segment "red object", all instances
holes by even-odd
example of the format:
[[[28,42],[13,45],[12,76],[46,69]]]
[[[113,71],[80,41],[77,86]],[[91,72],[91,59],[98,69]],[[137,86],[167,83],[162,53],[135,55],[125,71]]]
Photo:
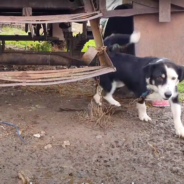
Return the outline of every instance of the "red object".
[[[152,102],[152,106],[159,107],[169,107],[170,105],[168,101],[166,100],[162,100],[160,101],[154,101]]]

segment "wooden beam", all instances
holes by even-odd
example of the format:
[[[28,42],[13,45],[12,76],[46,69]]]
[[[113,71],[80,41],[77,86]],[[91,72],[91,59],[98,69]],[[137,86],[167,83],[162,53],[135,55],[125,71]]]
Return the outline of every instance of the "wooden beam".
[[[171,20],[171,0],[159,0],[159,22],[170,22]]]
[[[141,5],[142,5],[143,9],[144,8],[146,7],[159,9],[159,1],[147,0],[133,0],[134,5],[135,3]],[[179,10],[179,8],[182,9],[180,8],[184,8],[184,1],[178,0],[171,0],[171,4],[175,6],[172,6],[171,5],[171,10]],[[174,7],[176,6],[177,6],[178,7]]]
[[[107,11],[106,8],[106,1],[104,0],[100,0],[99,3],[99,8],[101,12],[103,12]]]
[[[112,10],[104,12],[102,17],[104,18],[117,17],[125,17],[139,15],[147,14],[151,14],[158,13],[158,9],[156,9],[145,7],[147,8],[135,9],[128,9],[116,10]]]
[[[159,13],[159,10],[158,9],[148,8],[143,8],[139,9],[127,9],[117,10],[113,10],[107,11],[103,13],[102,18],[118,17],[124,17],[133,16],[142,15],[155,14]],[[172,13],[179,13],[184,12],[184,9],[180,10],[176,9],[171,10]]]
[[[182,0],[171,0],[171,3],[174,5],[178,6],[182,8],[184,8],[184,1]]]
[[[132,0],[122,0],[122,3],[125,4],[131,4],[132,2]]]
[[[133,2],[138,4],[143,5],[147,7],[154,8],[158,8],[159,7],[158,2],[150,0],[133,0]]]

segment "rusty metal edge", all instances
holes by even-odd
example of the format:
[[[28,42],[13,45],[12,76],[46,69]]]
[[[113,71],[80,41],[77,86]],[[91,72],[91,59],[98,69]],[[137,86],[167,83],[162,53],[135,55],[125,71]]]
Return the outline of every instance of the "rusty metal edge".
[[[53,23],[70,22],[82,22],[91,20],[102,17],[102,13],[98,11],[93,11],[95,12],[85,13],[74,14],[64,15],[60,15],[42,16],[33,16],[29,17],[21,16],[23,17],[17,16],[0,16],[0,23],[5,23],[3,24],[10,23],[21,23],[26,24],[24,23],[31,24],[36,24]]]
[[[86,79],[91,78],[105,74],[112,72],[114,72],[117,70],[114,68],[108,68],[110,67],[106,68],[106,70],[96,72],[96,73],[90,75],[79,77],[73,79],[69,79],[64,81],[51,82],[43,83],[44,82],[38,83],[16,83],[4,84],[0,84],[0,87],[11,87],[15,86],[13,87],[18,86],[40,86],[53,85],[67,83],[74,82]]]

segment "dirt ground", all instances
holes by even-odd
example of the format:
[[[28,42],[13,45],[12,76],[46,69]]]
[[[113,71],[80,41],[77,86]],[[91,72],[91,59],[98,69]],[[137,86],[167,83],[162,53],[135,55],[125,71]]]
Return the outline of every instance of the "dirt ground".
[[[74,84],[68,84],[71,89],[68,93],[65,85],[61,85],[59,90],[55,87],[38,89],[25,87],[11,88],[3,88],[0,93],[0,120],[6,122],[12,123],[18,126],[24,139],[26,140],[27,144],[23,143],[18,136],[15,128],[5,125],[0,125],[0,172],[1,184],[22,184],[22,181],[27,179],[29,184],[120,184],[184,184],[184,140],[177,137],[175,134],[170,108],[155,108],[148,106],[148,114],[152,117],[153,121],[148,123],[139,121],[137,117],[137,112],[134,105],[129,104],[133,99],[122,99],[121,92],[117,93],[116,98],[120,99],[122,106],[121,111],[112,115],[107,115],[106,119],[101,118],[99,122],[90,119],[85,111],[78,112],[72,111],[59,111],[64,102],[66,106],[74,104],[75,99],[83,101],[84,105],[89,101],[94,92],[93,80],[86,82],[78,82]],[[40,138],[33,136],[36,134],[42,135]],[[18,179],[18,173],[21,178],[23,179]],[[98,123],[103,120],[102,124]]]

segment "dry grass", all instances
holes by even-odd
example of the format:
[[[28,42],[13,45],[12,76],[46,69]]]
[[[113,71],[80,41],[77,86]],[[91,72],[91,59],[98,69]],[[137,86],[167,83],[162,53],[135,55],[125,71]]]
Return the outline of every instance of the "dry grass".
[[[91,102],[88,107],[88,109],[87,111],[77,112],[77,119],[81,122],[87,125],[88,126],[92,127],[93,129],[98,128],[106,129],[110,127],[112,121],[111,117],[110,112],[112,109],[111,107],[104,109],[104,108],[97,105],[95,103],[92,99]]]

